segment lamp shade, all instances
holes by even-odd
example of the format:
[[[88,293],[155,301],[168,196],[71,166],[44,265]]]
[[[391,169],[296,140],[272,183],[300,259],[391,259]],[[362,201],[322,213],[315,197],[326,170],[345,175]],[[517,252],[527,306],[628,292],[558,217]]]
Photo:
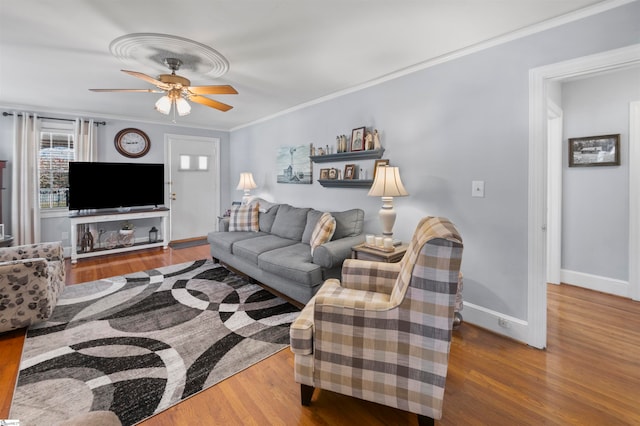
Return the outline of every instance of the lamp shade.
[[[251,172],[242,172],[240,175],[240,179],[237,186],[236,190],[248,190],[257,188],[257,186],[254,180]]]
[[[386,165],[377,167],[375,178],[372,186],[368,194],[369,196],[390,197],[396,197],[409,195],[404,186],[401,180],[398,167],[391,167]]]

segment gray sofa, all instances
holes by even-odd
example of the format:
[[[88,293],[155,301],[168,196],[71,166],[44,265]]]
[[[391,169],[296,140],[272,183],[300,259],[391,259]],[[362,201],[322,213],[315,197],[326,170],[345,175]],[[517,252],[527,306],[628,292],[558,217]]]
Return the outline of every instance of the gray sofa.
[[[327,278],[339,278],[343,261],[351,256],[351,247],[365,241],[362,232],[364,217],[364,210],[358,209],[330,213],[336,220],[336,229],[331,240],[319,246],[311,253],[310,240],[315,226],[323,212],[309,208],[294,207],[287,204],[272,204],[259,199],[252,201],[260,203],[259,214],[259,232],[242,231],[228,232],[228,223],[220,222],[225,229],[207,234],[211,255],[216,262],[221,262],[242,273],[301,303],[306,304]]]

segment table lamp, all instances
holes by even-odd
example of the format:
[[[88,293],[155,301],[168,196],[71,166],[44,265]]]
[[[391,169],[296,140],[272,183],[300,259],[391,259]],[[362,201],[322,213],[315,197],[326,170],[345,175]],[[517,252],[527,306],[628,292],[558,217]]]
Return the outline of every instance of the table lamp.
[[[391,167],[387,165],[380,165],[375,172],[375,178],[372,186],[368,194],[370,196],[381,196],[383,204],[379,211],[379,215],[383,230],[384,237],[392,238],[394,225],[396,217],[396,213],[393,206],[393,197],[405,196],[409,195],[401,181],[398,167]]]
[[[245,205],[249,202],[250,196],[250,190],[257,188],[257,186],[254,180],[251,172],[242,172],[240,175],[240,179],[236,189],[244,191],[244,195],[242,199],[242,204]]]

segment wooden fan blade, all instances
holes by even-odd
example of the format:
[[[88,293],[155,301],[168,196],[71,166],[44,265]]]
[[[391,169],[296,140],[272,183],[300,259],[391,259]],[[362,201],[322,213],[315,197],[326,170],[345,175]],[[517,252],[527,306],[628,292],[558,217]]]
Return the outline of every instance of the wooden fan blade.
[[[232,86],[228,85],[213,85],[211,86],[191,86],[187,89],[193,94],[199,95],[212,94],[239,94]]]
[[[225,112],[233,108],[232,106],[222,103],[202,96],[194,95],[187,98],[190,100],[197,103]]]
[[[120,70],[123,72],[152,84],[164,90],[167,90],[171,87],[165,83],[161,81],[147,75],[146,74],[134,71],[124,70]]]
[[[162,90],[150,89],[89,89],[90,91],[97,92],[133,92],[152,93],[164,93],[164,91]]]

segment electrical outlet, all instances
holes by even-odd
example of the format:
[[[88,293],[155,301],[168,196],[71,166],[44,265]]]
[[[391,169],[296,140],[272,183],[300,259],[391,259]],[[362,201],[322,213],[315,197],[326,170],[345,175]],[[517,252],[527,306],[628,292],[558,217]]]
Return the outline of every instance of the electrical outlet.
[[[507,319],[499,317],[498,320],[498,325],[501,327],[509,329],[511,326],[510,322]]]

